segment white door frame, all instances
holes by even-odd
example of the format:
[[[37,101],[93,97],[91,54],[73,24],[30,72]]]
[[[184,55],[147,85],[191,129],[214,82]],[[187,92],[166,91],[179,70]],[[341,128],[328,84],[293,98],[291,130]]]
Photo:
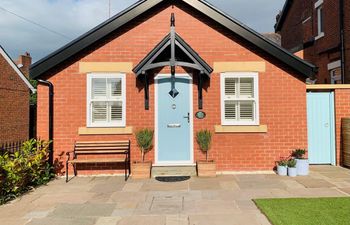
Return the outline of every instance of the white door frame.
[[[192,75],[188,74],[176,74],[176,77],[185,78],[189,80],[189,93],[190,115],[190,161],[174,161],[166,162],[162,161],[161,164],[158,160],[158,80],[164,78],[169,78],[172,76],[169,74],[159,74],[154,77],[155,98],[154,102],[155,106],[155,162],[154,166],[179,166],[183,165],[185,166],[194,165],[194,159],[193,140],[194,142],[193,135],[193,84],[193,80]]]

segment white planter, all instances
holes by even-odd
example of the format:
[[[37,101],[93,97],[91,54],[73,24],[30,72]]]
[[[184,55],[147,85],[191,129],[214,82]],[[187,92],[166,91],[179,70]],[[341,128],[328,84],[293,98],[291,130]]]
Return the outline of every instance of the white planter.
[[[296,167],[290,168],[292,167],[288,167],[288,176],[292,177],[296,177],[297,175],[297,168]]]
[[[307,176],[309,173],[309,163],[308,159],[296,159],[297,163],[296,165],[297,171],[297,175],[302,176]]]
[[[277,174],[281,176],[287,176],[287,166],[277,166]]]

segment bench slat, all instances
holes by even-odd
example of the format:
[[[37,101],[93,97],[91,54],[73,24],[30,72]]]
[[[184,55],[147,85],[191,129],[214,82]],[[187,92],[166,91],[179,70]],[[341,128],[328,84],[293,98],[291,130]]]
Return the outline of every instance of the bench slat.
[[[129,141],[78,141],[80,142],[76,142],[75,144],[129,144]]]
[[[128,147],[119,147],[111,146],[107,147],[101,146],[103,147],[99,146],[94,147],[88,146],[90,147],[75,147],[76,150],[127,150],[130,148]]]
[[[68,162],[73,163],[108,163],[121,162],[125,162],[125,159],[73,159]]]
[[[76,143],[75,146],[129,146],[129,143]]]
[[[123,151],[119,151],[113,150],[115,151],[109,150],[102,150],[104,151],[100,150],[98,151],[88,150],[90,151],[78,150],[80,151],[75,151],[76,154],[113,154],[111,153],[118,154],[125,154],[129,151],[121,150]]]

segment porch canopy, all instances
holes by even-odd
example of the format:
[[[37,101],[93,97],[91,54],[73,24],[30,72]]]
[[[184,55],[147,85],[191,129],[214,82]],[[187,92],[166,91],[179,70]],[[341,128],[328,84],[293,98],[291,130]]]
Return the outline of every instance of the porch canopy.
[[[145,90],[145,109],[149,110],[149,96],[148,71],[159,68],[162,68],[167,66],[171,67],[172,87],[169,93],[172,97],[176,97],[178,93],[175,87],[176,66],[179,66],[193,69],[199,71],[198,82],[198,105],[199,109],[203,109],[202,90],[203,80],[203,76],[209,78],[213,70],[186,42],[175,32],[175,17],[173,13],[171,16],[171,26],[170,33],[147,55],[133,70],[133,71],[139,79],[140,77],[144,78]]]

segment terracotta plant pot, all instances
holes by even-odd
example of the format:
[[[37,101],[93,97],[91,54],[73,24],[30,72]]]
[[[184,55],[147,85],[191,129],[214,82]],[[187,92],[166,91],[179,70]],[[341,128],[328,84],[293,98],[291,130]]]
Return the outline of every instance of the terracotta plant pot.
[[[151,169],[152,163],[150,162],[133,162],[132,167],[132,178],[135,179],[149,179],[151,175]]]
[[[212,160],[210,161],[198,161],[197,164],[197,173],[199,177],[216,177],[216,162]]]

